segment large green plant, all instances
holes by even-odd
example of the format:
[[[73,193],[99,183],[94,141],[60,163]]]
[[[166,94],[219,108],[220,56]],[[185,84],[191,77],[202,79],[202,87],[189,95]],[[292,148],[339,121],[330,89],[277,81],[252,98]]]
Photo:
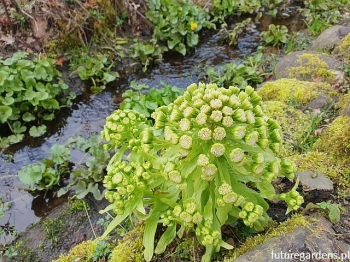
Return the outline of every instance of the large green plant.
[[[75,93],[67,94],[68,86],[59,78],[61,74],[55,67],[54,60],[45,58],[38,58],[26,59],[29,53],[21,52],[17,52],[11,57],[4,60],[0,59],[0,127],[5,129],[5,125],[8,126],[12,134],[6,137],[2,135],[0,138],[0,148],[5,147],[9,144],[19,142],[23,139],[25,133],[29,127],[29,134],[34,137],[40,136],[46,132],[46,126],[43,120],[52,120],[55,116],[55,112],[63,106],[69,105],[71,100],[75,98]]]
[[[208,10],[203,9],[203,8],[193,4],[190,0],[179,1],[175,0],[148,0],[148,10],[146,14],[147,16],[154,25],[154,30],[153,37],[155,41],[166,41],[169,49],[173,49],[184,55],[186,54],[186,47],[193,47],[197,45],[199,41],[198,32],[204,27],[214,27],[214,24],[209,22],[210,17]]]
[[[284,199],[288,205],[287,212],[298,209],[304,200],[296,190],[298,183],[288,192],[276,196],[272,182],[278,177],[295,178],[295,164],[285,159],[281,159],[276,156],[282,146],[281,128],[275,121],[263,114],[261,97],[249,86],[242,93],[238,87],[219,88],[214,84],[191,84],[184,93],[169,105],[158,108],[152,115],[154,123],[138,112],[128,109],[116,111],[109,116],[101,134],[108,142],[105,149],[116,148],[116,153],[109,162],[106,175],[103,181],[107,191],[104,196],[112,203],[103,212],[113,210],[117,215],[106,230],[105,236],[127,217],[134,213],[139,219],[146,220],[143,242],[145,247],[145,260],[150,261],[154,253],[162,253],[176,236],[182,237],[185,232],[194,231],[200,243],[206,246],[206,253],[203,257],[203,261],[210,261],[211,255],[222,247],[233,248],[222,240],[221,226],[240,220],[246,225],[260,232],[268,223],[268,216],[266,212],[269,206],[265,199]],[[166,228],[154,250],[154,244],[156,229],[160,222]]]

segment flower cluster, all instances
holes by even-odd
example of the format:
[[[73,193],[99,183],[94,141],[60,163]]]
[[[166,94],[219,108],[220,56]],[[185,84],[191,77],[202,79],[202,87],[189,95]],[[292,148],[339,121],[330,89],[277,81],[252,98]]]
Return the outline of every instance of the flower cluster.
[[[205,222],[198,226],[197,227],[195,231],[196,235],[200,241],[201,244],[205,246],[209,246],[212,245],[216,246],[221,238],[221,232],[218,230],[213,229],[212,226],[213,221],[211,220],[206,220]]]
[[[101,137],[109,142],[109,147],[122,145],[126,143],[130,144],[131,148],[137,147],[140,143],[139,139],[141,131],[145,125],[146,119],[143,115],[135,111],[126,109],[128,110],[118,110],[114,111],[111,115],[106,118],[106,123],[102,132],[101,130]]]
[[[109,169],[107,174],[104,178],[103,183],[107,190],[105,194],[105,198],[110,202],[115,204],[114,212],[119,215],[124,213],[125,208],[129,201],[136,197],[142,197],[141,192],[146,190],[150,188],[149,183],[150,182],[154,181],[154,176],[151,164],[150,162],[138,163],[130,163],[123,161]]]
[[[146,219],[147,232],[155,232],[155,219],[167,227],[159,245],[172,240],[177,235],[181,236],[184,231],[195,231],[199,242],[206,246],[209,253],[222,247],[231,248],[221,238],[221,228],[225,223],[241,220],[247,226],[261,232],[268,223],[267,211],[269,207],[265,199],[284,199],[288,205],[288,211],[298,209],[304,199],[296,192],[297,182],[292,191],[276,196],[273,181],[278,177],[295,178],[295,164],[287,159],[279,159],[278,154],[282,147],[282,132],[278,123],[265,115],[261,97],[249,86],[243,91],[236,87],[220,88],[213,84],[191,84],[186,91],[171,104],[157,108],[152,115],[153,125],[139,114],[129,110],[117,111],[108,118],[102,136],[119,150],[112,159],[107,169],[108,173],[104,180],[104,184],[107,189],[106,198],[113,203],[116,213],[125,217],[132,212],[141,219]],[[164,250],[163,245],[155,250]],[[141,208],[146,205],[148,212]]]

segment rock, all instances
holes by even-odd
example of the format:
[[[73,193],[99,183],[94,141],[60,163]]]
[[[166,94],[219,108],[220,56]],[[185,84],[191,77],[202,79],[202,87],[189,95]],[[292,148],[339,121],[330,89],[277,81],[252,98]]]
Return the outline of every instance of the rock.
[[[282,58],[277,64],[275,68],[275,75],[276,79],[285,78],[295,78],[299,80],[311,80],[313,76],[319,76],[317,75],[327,74],[327,71],[333,70],[336,71],[339,69],[340,65],[339,61],[333,57],[315,53],[314,52],[298,51],[290,54]],[[303,71],[310,71],[306,74],[301,72]],[[310,57],[314,57],[314,61],[311,61]],[[298,74],[292,72],[293,68]],[[298,70],[299,68],[304,70]]]
[[[320,190],[332,191],[333,189],[333,182],[328,178],[321,173],[316,171],[317,172],[309,171],[298,171],[297,174],[303,187],[304,192],[305,191]]]
[[[339,25],[335,25],[323,31],[317,38],[311,48],[313,50],[318,50],[326,48],[331,49],[335,47],[349,32],[350,34],[350,27]]]
[[[329,106],[330,106],[333,101],[333,99],[329,96],[325,94],[321,93],[320,95],[313,99],[308,103],[306,107],[308,108],[317,109],[325,109]]]
[[[243,255],[234,260],[235,262],[256,261],[272,262],[283,261],[334,261],[331,255],[343,255],[344,257],[350,255],[350,246],[344,242],[336,239],[336,232],[333,230],[332,225],[329,221],[322,217],[320,217],[318,222],[311,226],[312,231],[304,226],[299,226],[296,230],[291,233],[272,238]],[[319,256],[323,255],[326,256],[329,254],[329,258]]]

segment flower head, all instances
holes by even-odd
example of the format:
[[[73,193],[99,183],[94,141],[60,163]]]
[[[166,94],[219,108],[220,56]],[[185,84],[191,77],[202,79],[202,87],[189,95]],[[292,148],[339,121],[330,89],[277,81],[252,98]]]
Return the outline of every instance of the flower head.
[[[190,23],[190,27],[193,32],[198,26],[198,24],[192,21]]]
[[[225,152],[225,146],[223,144],[219,143],[214,143],[216,144],[213,144],[210,150],[210,151],[214,156],[218,157],[222,156]]]

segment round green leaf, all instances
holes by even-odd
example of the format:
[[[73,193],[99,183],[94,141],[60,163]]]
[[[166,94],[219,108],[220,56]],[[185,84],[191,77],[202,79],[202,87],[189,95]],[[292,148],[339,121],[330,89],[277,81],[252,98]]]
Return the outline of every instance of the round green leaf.
[[[9,117],[10,117],[12,113],[12,109],[8,106],[4,105],[5,106],[0,105],[0,121],[1,123],[5,123]]]
[[[29,122],[35,120],[35,116],[29,112],[26,112],[22,117],[22,118],[25,122]]]
[[[37,126],[32,126],[29,131],[29,134],[33,137],[39,137],[43,135],[46,131],[47,127],[44,125],[43,125],[36,127]]]

